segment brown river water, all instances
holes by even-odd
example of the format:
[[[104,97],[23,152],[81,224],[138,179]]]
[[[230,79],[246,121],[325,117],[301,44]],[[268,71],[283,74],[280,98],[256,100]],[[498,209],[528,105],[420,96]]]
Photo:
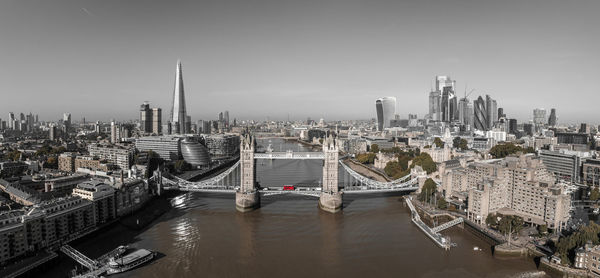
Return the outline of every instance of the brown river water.
[[[379,196],[345,197],[343,211],[335,215],[318,210],[316,198],[301,196],[271,196],[261,198],[262,206],[254,212],[237,213],[232,195],[210,195],[199,193],[183,193],[171,199],[171,209],[142,230],[132,230],[117,224],[86,240],[72,245],[93,259],[122,244],[154,250],[159,254],[154,261],[128,272],[110,277],[541,277],[532,258],[501,259],[493,256],[491,246],[469,232],[457,227],[444,231],[457,246],[448,251],[441,249],[411,222],[409,210],[402,201],[401,196]],[[318,179],[321,164],[317,161],[283,161],[258,165],[258,172],[261,182],[269,185],[290,184]],[[65,257],[46,270],[44,277],[67,277],[76,263]],[[481,247],[484,251],[474,251],[474,247]],[[292,145],[294,150],[301,147]]]

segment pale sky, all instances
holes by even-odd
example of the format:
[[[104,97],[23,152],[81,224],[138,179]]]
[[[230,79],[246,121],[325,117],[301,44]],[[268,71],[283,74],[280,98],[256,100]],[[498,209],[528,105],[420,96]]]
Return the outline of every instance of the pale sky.
[[[463,96],[465,85],[476,90],[471,99],[481,94],[490,94],[510,117],[515,117],[521,121],[531,119],[534,107],[556,108],[559,122],[599,122],[600,32],[600,1],[525,1],[448,1],[347,0],[257,1],[172,1],[2,0],[0,4],[0,118],[6,119],[8,112],[38,113],[43,120],[61,119],[63,112],[71,112],[76,122],[84,116],[89,120],[132,119],[139,117],[138,107],[144,100],[163,109],[163,122],[169,113],[177,58],[182,60],[188,114],[195,120],[216,118],[219,111],[229,110],[231,118],[280,119],[291,118],[362,119],[375,117],[375,99],[384,96],[395,96],[398,100],[397,113],[406,118],[408,113],[416,113],[420,118],[428,111],[428,94],[436,75],[448,75],[457,81],[458,93]]]

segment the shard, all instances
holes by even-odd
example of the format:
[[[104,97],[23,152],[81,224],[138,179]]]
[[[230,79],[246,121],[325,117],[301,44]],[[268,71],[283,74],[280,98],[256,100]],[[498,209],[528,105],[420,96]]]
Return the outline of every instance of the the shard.
[[[188,132],[186,123],[187,119],[185,100],[183,80],[182,74],[181,63],[178,59],[177,64],[175,82],[170,120],[172,131],[172,133],[179,134],[184,134]]]

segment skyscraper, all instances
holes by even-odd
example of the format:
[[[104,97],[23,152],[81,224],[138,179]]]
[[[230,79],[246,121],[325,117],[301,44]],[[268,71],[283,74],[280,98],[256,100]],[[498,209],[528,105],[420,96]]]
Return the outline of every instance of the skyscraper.
[[[160,108],[152,108],[152,128],[151,132],[158,135],[162,133],[162,109]]]
[[[16,129],[15,126],[15,116],[13,112],[9,112],[8,121],[7,119],[8,123],[8,129]]]
[[[118,124],[116,124],[114,120],[112,121],[111,122],[111,133],[110,142],[114,144],[120,141],[120,128]]]
[[[229,127],[229,111],[225,111],[224,114],[223,119],[226,127]]]
[[[140,130],[145,133],[149,133],[152,132],[152,111],[148,102],[144,102],[140,107]]]
[[[175,82],[172,106],[170,118],[170,122],[172,126],[172,132],[178,134],[183,134],[187,133],[186,127],[189,126],[186,124],[187,118],[185,101],[183,79],[182,74],[181,63],[178,59],[177,64]]]
[[[537,108],[533,110],[533,120],[534,124],[539,125],[543,125],[546,121],[546,110],[542,108]]]
[[[487,115],[486,113],[487,124],[487,128],[490,129],[493,127],[498,118],[497,111],[498,113],[497,106],[497,102],[488,95],[486,95],[486,109]]]
[[[517,135],[518,133],[517,124],[517,120],[515,119],[509,119],[508,129],[510,134],[514,134]]]
[[[557,123],[556,110],[555,108],[552,108],[550,114],[550,115],[548,119],[548,125],[551,126],[556,126]]]
[[[448,76],[436,76],[436,90],[440,95],[440,113],[439,120],[446,122],[450,122],[454,121],[459,120],[458,103],[457,99],[455,95],[455,81]]]
[[[477,100],[475,100],[473,105],[474,107],[474,128],[483,131],[489,130],[487,125],[488,123],[487,116],[488,114],[486,108],[486,103],[480,95]]]
[[[429,97],[429,111],[430,119],[434,121],[440,121],[441,119],[441,113],[440,115],[441,106],[440,108],[441,102],[441,93],[437,91],[431,91]]]
[[[474,124],[474,112],[473,105],[469,100],[468,98],[464,97],[458,102],[458,120],[461,124],[469,127],[469,129],[472,129]]]
[[[71,125],[71,114],[69,113],[64,113],[63,116],[63,123],[64,135],[66,135],[70,129]]]
[[[376,107],[378,126],[378,130],[381,131],[385,128],[390,128],[390,120],[394,119],[394,115],[396,114],[396,97],[384,97],[376,100]]]

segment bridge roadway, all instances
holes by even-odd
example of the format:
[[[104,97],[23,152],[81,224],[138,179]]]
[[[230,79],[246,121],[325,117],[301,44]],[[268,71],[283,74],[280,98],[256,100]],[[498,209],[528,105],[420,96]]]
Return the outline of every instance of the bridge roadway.
[[[192,182],[176,177],[167,178],[161,175],[157,176],[153,176],[153,179],[161,183],[164,190],[175,190],[196,192],[219,193],[235,193],[238,188],[238,185],[228,184],[227,179],[228,175],[238,175],[240,163],[239,161],[232,166],[220,174],[212,178],[196,182]],[[363,176],[352,169],[340,160],[339,161],[343,168],[358,185],[340,189],[345,194],[355,194],[376,193],[397,192],[410,191],[418,189],[418,180],[416,177],[412,178],[410,174],[395,180],[388,182],[382,182],[373,180]],[[309,152],[289,152],[271,153],[256,153],[254,158],[263,159],[323,159],[323,153]],[[295,194],[315,196],[320,193],[320,184],[313,187],[305,187],[299,186],[294,190],[283,190],[283,188],[267,188],[257,189],[265,196],[284,194]]]
[[[286,152],[275,152],[255,153],[254,156],[255,159],[297,159],[301,160],[312,159],[324,159],[324,152],[294,152],[290,150]]]

